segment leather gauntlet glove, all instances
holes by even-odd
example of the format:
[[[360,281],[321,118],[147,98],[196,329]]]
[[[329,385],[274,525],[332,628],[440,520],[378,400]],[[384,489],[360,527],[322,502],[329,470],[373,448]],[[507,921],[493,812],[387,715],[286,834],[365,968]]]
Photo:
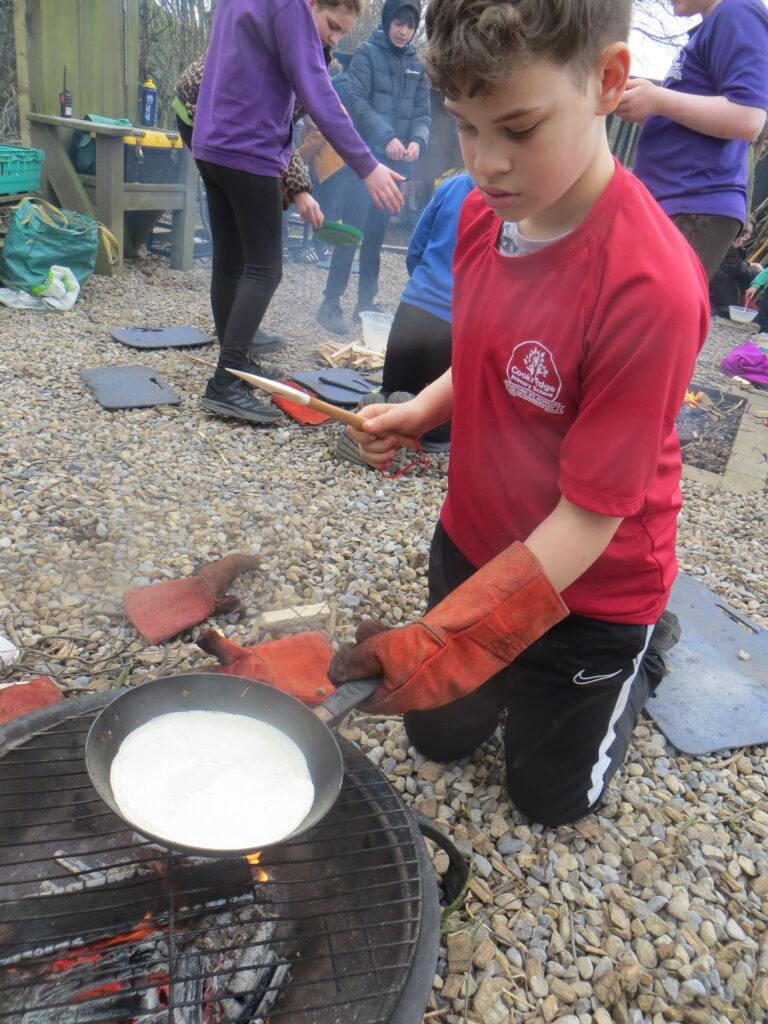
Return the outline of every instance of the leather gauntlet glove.
[[[150,645],[161,643],[215,613],[224,614],[239,611],[242,606],[238,596],[226,594],[234,579],[243,572],[255,570],[259,567],[259,558],[239,553],[233,553],[202,568],[198,574],[189,578],[163,581],[141,588],[133,588],[123,592],[128,617]]]
[[[317,631],[279,639],[246,648],[226,638],[213,628],[201,633],[197,642],[199,647],[219,659],[221,666],[206,667],[205,671],[217,671],[267,683],[307,703],[321,703],[335,690],[326,675],[334,651],[329,638],[325,633]]]
[[[516,658],[522,651],[569,613],[567,608],[544,573],[538,560],[522,543],[515,543],[486,564],[415,624],[370,635],[378,624],[364,622],[357,632],[360,643],[341,648],[330,665],[329,678],[336,684],[382,674],[382,684],[364,708],[375,713],[396,714],[409,710],[426,710],[448,704],[473,691]]]

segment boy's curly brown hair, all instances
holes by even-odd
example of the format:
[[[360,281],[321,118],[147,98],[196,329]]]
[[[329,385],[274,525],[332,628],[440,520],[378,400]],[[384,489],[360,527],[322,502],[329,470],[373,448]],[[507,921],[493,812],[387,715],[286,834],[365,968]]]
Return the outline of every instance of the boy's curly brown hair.
[[[452,99],[489,92],[506,80],[515,68],[535,57],[541,57],[559,65],[572,64],[577,75],[583,76],[605,46],[618,41],[626,41],[630,28],[632,0],[430,0],[426,13],[427,46],[424,57],[429,77],[435,89]]]

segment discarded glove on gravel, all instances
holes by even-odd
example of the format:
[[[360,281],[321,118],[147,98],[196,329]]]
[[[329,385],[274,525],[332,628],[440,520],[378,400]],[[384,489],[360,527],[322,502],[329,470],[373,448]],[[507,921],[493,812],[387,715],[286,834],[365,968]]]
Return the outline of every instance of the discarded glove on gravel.
[[[258,558],[240,553],[233,553],[202,568],[198,574],[188,578],[164,581],[141,588],[132,588],[125,591],[124,598],[128,617],[150,645],[161,643],[212,615],[239,612],[243,605],[236,595],[226,593],[232,583],[241,573],[256,570],[260,564]]]
[[[219,672],[264,682],[307,703],[320,703],[335,691],[326,674],[334,651],[327,633],[315,631],[244,647],[228,639],[214,629],[209,629],[200,634],[198,647],[219,659],[221,666],[206,667],[205,671]]]

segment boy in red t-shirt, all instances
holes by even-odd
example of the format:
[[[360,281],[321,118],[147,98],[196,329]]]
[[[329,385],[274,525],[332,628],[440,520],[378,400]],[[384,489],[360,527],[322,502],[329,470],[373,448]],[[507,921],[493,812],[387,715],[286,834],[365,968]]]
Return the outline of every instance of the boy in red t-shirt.
[[[433,760],[451,760],[468,755],[494,732],[504,710],[507,783],[510,799],[526,815],[549,826],[575,820],[593,809],[624,757],[636,719],[664,673],[659,622],[676,572],[675,541],[681,462],[674,422],[708,328],[707,282],[691,249],[644,187],[612,158],[604,118],[617,107],[628,78],[630,0],[442,0],[427,9],[427,67],[458,127],[465,164],[477,186],[463,204],[454,259],[452,370],[405,404],[367,406],[365,431],[349,430],[370,466],[384,466],[395,453],[394,431],[414,437],[448,419],[454,420],[448,491],[431,547],[429,612],[414,625],[381,632],[369,621],[358,628],[358,645],[341,649],[330,669],[335,682],[383,674],[369,709],[386,713],[403,712],[411,743]]]

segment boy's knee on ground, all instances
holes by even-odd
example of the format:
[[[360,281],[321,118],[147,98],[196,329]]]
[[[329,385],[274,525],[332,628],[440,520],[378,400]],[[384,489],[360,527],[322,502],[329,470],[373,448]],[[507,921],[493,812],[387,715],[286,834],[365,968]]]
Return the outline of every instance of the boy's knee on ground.
[[[600,803],[602,792],[592,803],[588,802],[587,792],[583,790],[579,791],[568,785],[569,780],[565,779],[561,785],[543,788],[538,773],[524,769],[511,769],[507,766],[506,780],[508,797],[511,804],[533,822],[552,828],[562,825],[570,824],[586,816]]]
[[[425,757],[438,762],[455,761],[472,754],[476,748],[492,736],[498,726],[499,712],[491,708],[483,709],[483,713],[474,716],[466,715],[457,706],[464,702],[457,701],[450,705],[430,711],[418,711],[406,712],[403,721],[410,743]]]

